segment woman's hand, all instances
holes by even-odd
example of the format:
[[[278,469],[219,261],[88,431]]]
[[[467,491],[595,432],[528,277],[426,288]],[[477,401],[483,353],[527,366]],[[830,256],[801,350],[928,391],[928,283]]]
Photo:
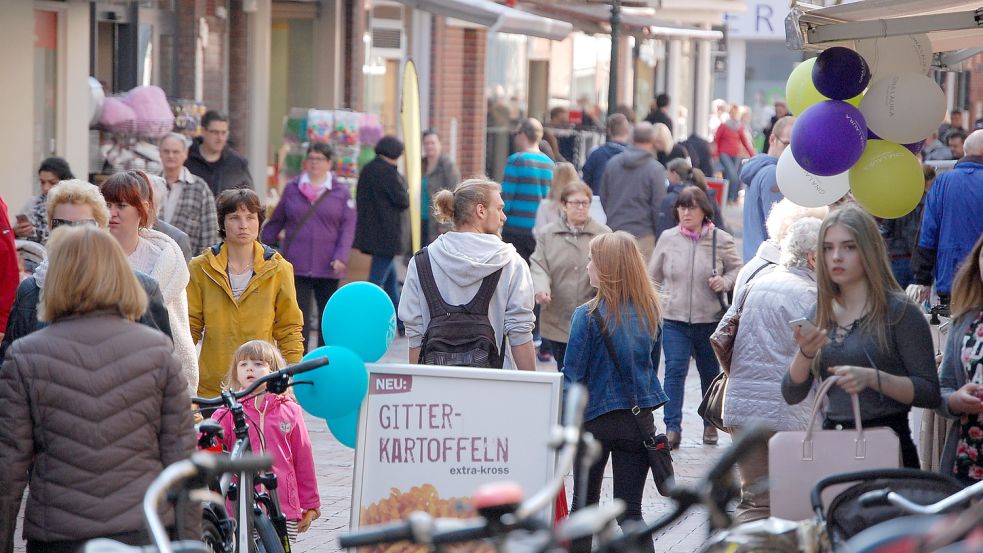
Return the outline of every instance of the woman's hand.
[[[826,330],[820,330],[812,326],[796,326],[793,331],[793,337],[798,345],[802,355],[810,359],[814,358],[821,348],[828,344],[829,340]]]
[[[335,273],[339,273],[345,271],[346,267],[345,263],[339,260],[335,260],[331,262],[332,269]]]
[[[840,377],[836,384],[849,394],[858,394],[866,388],[876,388],[877,370],[872,368],[854,366],[846,365],[830,367],[830,372],[835,375]]]
[[[978,414],[983,413],[983,386],[973,383],[967,383],[951,395],[948,400],[948,407],[950,412],[961,415],[966,414]]]
[[[31,236],[35,234],[35,228],[30,222],[26,221],[19,222],[14,226],[14,230],[16,237],[23,238]]]
[[[310,509],[303,511],[302,517],[300,521],[298,521],[298,532],[302,533],[307,531],[313,521],[320,517],[320,511],[317,509]]]
[[[537,292],[535,295],[535,302],[538,304],[547,305],[551,303],[552,299],[550,294],[546,292]]]
[[[708,279],[708,284],[711,289],[715,292],[720,292],[724,291],[726,285],[724,279],[720,276],[713,276]]]

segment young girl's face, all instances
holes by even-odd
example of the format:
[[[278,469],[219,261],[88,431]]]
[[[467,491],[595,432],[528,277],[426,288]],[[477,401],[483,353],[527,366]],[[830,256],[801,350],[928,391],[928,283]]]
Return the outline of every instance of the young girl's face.
[[[246,388],[256,380],[272,372],[269,365],[266,361],[261,360],[243,359],[238,362],[236,368],[236,374],[237,380],[242,388]]]
[[[841,286],[859,281],[865,277],[865,273],[857,242],[848,229],[841,225],[832,225],[827,229],[822,246],[825,263],[831,279],[834,283]]]

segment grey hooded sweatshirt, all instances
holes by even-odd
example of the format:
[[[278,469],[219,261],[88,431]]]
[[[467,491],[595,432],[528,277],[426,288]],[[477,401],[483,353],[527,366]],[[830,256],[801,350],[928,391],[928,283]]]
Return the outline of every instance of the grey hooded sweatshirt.
[[[601,178],[600,197],[607,220],[606,224],[613,230],[627,231],[637,238],[654,236],[658,225],[661,206],[667,192],[665,168],[650,151],[641,149],[634,146],[610,159]]]
[[[428,248],[435,280],[445,302],[454,305],[466,304],[476,295],[483,278],[503,267],[503,272],[489,307],[489,321],[495,332],[497,342],[500,346],[503,335],[508,337],[506,348],[506,368],[513,368],[508,349],[531,342],[534,323],[534,288],[529,268],[512,245],[504,242],[496,235],[467,232],[450,232],[439,236]],[[419,348],[429,324],[430,316],[428,305],[422,289],[414,258],[410,261],[399,304],[398,315],[404,324],[410,348]]]

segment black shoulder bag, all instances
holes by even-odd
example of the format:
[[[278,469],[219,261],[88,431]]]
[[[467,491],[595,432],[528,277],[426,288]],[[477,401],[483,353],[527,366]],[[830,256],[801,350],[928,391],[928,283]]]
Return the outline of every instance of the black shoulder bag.
[[[646,452],[652,475],[660,495],[668,497],[674,483],[674,472],[669,442],[665,433],[656,433],[652,410],[639,408],[633,377],[624,371],[617,356],[611,339],[605,328],[603,320],[598,310],[594,309],[591,313],[591,317],[598,327],[608,353],[612,360],[618,374],[630,392],[632,405],[631,411],[641,434],[644,438],[642,444]]]

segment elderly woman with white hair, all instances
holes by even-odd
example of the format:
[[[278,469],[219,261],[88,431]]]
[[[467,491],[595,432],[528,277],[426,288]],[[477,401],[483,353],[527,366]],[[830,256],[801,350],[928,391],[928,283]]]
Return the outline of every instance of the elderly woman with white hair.
[[[730,310],[742,309],[734,346],[724,403],[723,420],[725,426],[737,429],[757,421],[764,422],[771,431],[804,430],[814,403],[814,395],[797,405],[787,405],[781,393],[782,380],[798,348],[787,322],[806,316],[818,297],[815,270],[818,237],[821,220],[807,216],[789,226],[781,243],[781,252],[777,268],[756,278],[738,294]],[[767,447],[763,446],[751,452],[738,463],[741,480],[741,500],[736,509],[736,520],[741,523],[769,517],[769,494],[762,485],[768,478]]]
[[[735,295],[740,293],[741,289],[754,278],[762,276],[776,269],[780,263],[781,243],[791,226],[801,219],[809,217],[823,220],[830,209],[826,206],[815,208],[808,208],[800,206],[787,199],[783,199],[772,206],[766,221],[766,227],[769,238],[760,244],[756,253],[742,268],[735,284]]]

